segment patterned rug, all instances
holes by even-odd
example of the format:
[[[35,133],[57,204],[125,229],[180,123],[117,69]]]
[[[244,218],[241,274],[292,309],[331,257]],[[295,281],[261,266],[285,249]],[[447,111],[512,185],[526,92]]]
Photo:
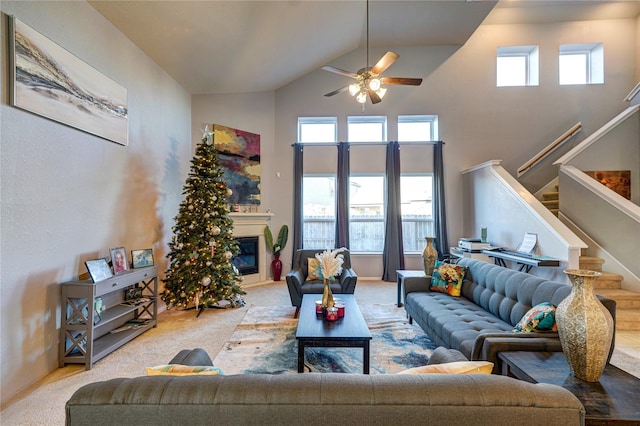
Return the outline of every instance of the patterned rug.
[[[214,361],[214,365],[222,369],[225,374],[256,374],[260,373],[277,374],[297,372],[297,342],[295,338],[297,319],[292,318],[296,309],[288,306],[260,307],[250,307],[245,316]],[[419,326],[409,324],[403,309],[391,304],[386,305],[377,304],[359,306],[372,334],[370,349],[370,374],[393,374],[408,368],[425,365],[435,346]],[[331,372],[362,373],[362,348],[305,348],[305,371],[314,372]]]

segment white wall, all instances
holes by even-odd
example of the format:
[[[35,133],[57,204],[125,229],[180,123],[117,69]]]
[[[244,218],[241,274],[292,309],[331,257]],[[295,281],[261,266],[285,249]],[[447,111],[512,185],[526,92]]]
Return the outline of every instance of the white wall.
[[[8,100],[6,51],[2,54],[1,155],[1,286],[0,309],[2,338],[0,360],[3,405],[18,392],[58,367],[58,335],[60,324],[60,283],[72,279],[85,272],[84,260],[108,255],[109,247],[124,246],[127,250],[153,247],[156,263],[164,271],[168,240],[191,157],[190,95],[88,4],[76,1],[43,2],[35,1],[1,1],[1,12],[16,17],[128,89],[129,125],[129,145],[125,147],[10,106]],[[3,18],[2,49],[6,49],[6,28]]]
[[[450,242],[479,230],[464,228],[461,170],[491,159],[501,159],[503,167],[515,175],[517,168],[576,123],[582,121],[583,131],[572,141],[575,145],[600,127],[627,106],[622,100],[636,83],[637,39],[637,19],[534,25],[482,25],[464,46],[388,47],[400,53],[400,59],[385,73],[390,76],[424,77],[421,87],[390,87],[385,99],[378,105],[367,104],[365,114],[389,116],[389,139],[394,137],[396,116],[404,114],[437,114],[439,118],[440,138],[445,141],[444,153]],[[361,115],[360,105],[345,93],[327,99],[324,94],[348,83],[349,79],[321,70],[317,70],[276,91],[273,105],[264,106],[264,93],[254,95],[195,96],[192,106],[194,139],[198,137],[201,124],[220,117],[223,124],[263,134],[262,212],[269,208],[275,213],[274,227],[292,223],[292,144],[297,140],[296,125],[298,116],[337,116],[339,125],[339,140],[346,140],[346,118],[350,115]],[[603,41],[605,49],[605,84],[589,86],[558,86],[558,46],[565,43],[589,43]],[[540,85],[536,87],[500,88],[495,87],[495,48],[507,45],[540,45]],[[380,256],[354,256],[354,266],[361,276],[376,277],[382,274]],[[314,155],[310,149],[305,151],[305,168],[335,170],[335,155]],[[332,61],[331,65],[355,71],[365,65],[365,51],[359,50]],[[543,174],[523,183],[532,191],[547,183]],[[406,258],[408,268],[421,268],[420,256]],[[379,58],[387,49],[372,49],[370,57]],[[289,245],[283,255],[285,274],[288,270]],[[352,154],[352,165],[363,161],[359,154]],[[424,160],[427,172],[432,168],[430,155]],[[274,118],[274,126],[267,124],[270,118]],[[272,146],[268,136],[273,131]]]
[[[491,159],[501,159],[503,167],[515,175],[517,168],[574,124],[581,120],[584,129],[575,142],[589,135],[627,106],[622,100],[635,84],[635,63],[638,49],[636,43],[636,19],[630,20],[577,22],[545,25],[482,25],[461,49],[451,46],[402,48],[396,49],[401,58],[385,73],[391,76],[424,77],[421,87],[390,87],[385,99],[378,105],[366,107],[366,115],[387,115],[391,124],[399,114],[438,114],[440,138],[445,141],[444,151],[450,243],[462,236],[471,236],[480,230],[463,228],[462,170]],[[318,70],[277,91],[275,117],[276,154],[279,161],[292,163],[292,144],[296,139],[296,121],[298,116],[338,116],[340,129],[339,140],[345,140],[346,115],[361,115],[359,106],[347,93],[328,98],[322,95],[347,83],[349,79]],[[557,70],[559,45],[566,43],[589,43],[602,40],[605,47],[605,84],[589,86],[558,86]],[[495,56],[498,45],[535,45],[540,47],[540,83],[539,87],[499,88],[495,86]],[[366,259],[352,259],[357,271],[364,276],[381,276],[380,256],[367,256]],[[364,51],[358,51],[337,59],[330,64],[349,70],[356,70],[363,66]],[[279,198],[282,204],[291,205],[292,193],[283,192]],[[408,259],[408,267],[420,268],[419,259]],[[370,57],[378,58],[385,50],[372,50]],[[305,162],[315,160],[305,150]],[[270,191],[269,179],[265,179],[264,191]],[[542,186],[546,181],[531,183]],[[389,137],[393,138],[391,125]]]

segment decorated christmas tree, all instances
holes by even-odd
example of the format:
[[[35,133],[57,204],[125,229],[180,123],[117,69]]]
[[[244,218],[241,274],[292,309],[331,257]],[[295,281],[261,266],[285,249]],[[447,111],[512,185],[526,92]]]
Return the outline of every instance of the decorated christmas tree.
[[[161,295],[168,308],[196,308],[199,312],[206,307],[232,307],[244,305],[244,301],[238,296],[245,293],[239,285],[242,279],[231,258],[238,253],[238,245],[233,236],[233,222],[229,215],[229,206],[226,199],[232,194],[230,190],[222,179],[222,172],[218,164],[218,155],[213,143],[213,133],[206,127],[201,142],[197,147],[189,175],[183,188],[184,199],[181,204],[173,228],[174,235],[169,244],[170,251],[167,256],[171,261],[164,278],[165,288]]]

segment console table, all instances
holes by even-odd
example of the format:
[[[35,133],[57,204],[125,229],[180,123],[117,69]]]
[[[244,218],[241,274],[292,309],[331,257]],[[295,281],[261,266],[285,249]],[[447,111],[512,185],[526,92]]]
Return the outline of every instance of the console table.
[[[63,367],[66,363],[83,363],[88,371],[94,362],[102,358],[144,332],[157,326],[158,266],[123,271],[110,278],[94,283],[90,280],[71,281],[61,284],[61,298],[62,302],[59,350],[59,366]],[[125,291],[134,290],[135,298],[131,300],[125,300]],[[100,301],[102,313],[98,315],[96,300]]]
[[[546,383],[558,385],[570,391],[581,401],[586,410],[585,425],[640,425],[640,379],[612,365],[608,364],[598,382],[586,382],[571,375],[565,356],[562,352],[500,352],[498,356],[498,362],[501,367],[502,374],[533,383]]]

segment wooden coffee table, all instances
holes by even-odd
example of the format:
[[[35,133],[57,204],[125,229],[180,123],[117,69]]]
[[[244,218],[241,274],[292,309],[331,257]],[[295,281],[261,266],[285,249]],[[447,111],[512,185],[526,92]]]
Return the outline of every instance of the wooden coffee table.
[[[588,382],[571,375],[565,356],[562,352],[503,352],[498,354],[498,361],[501,366],[502,374],[533,383],[545,383],[558,385],[570,391],[581,401],[586,411],[585,421],[586,425],[605,425],[609,424],[622,425],[640,425],[640,379],[612,365],[608,364],[598,382]]]
[[[314,294],[304,294],[299,314],[296,336],[298,343],[298,373],[304,372],[304,352],[306,347],[363,347],[363,374],[369,374],[370,368],[370,343],[372,336],[357,304],[352,294],[341,294],[337,295],[345,305],[345,316],[335,321],[325,321],[315,310],[315,301],[321,299],[322,295]]]

